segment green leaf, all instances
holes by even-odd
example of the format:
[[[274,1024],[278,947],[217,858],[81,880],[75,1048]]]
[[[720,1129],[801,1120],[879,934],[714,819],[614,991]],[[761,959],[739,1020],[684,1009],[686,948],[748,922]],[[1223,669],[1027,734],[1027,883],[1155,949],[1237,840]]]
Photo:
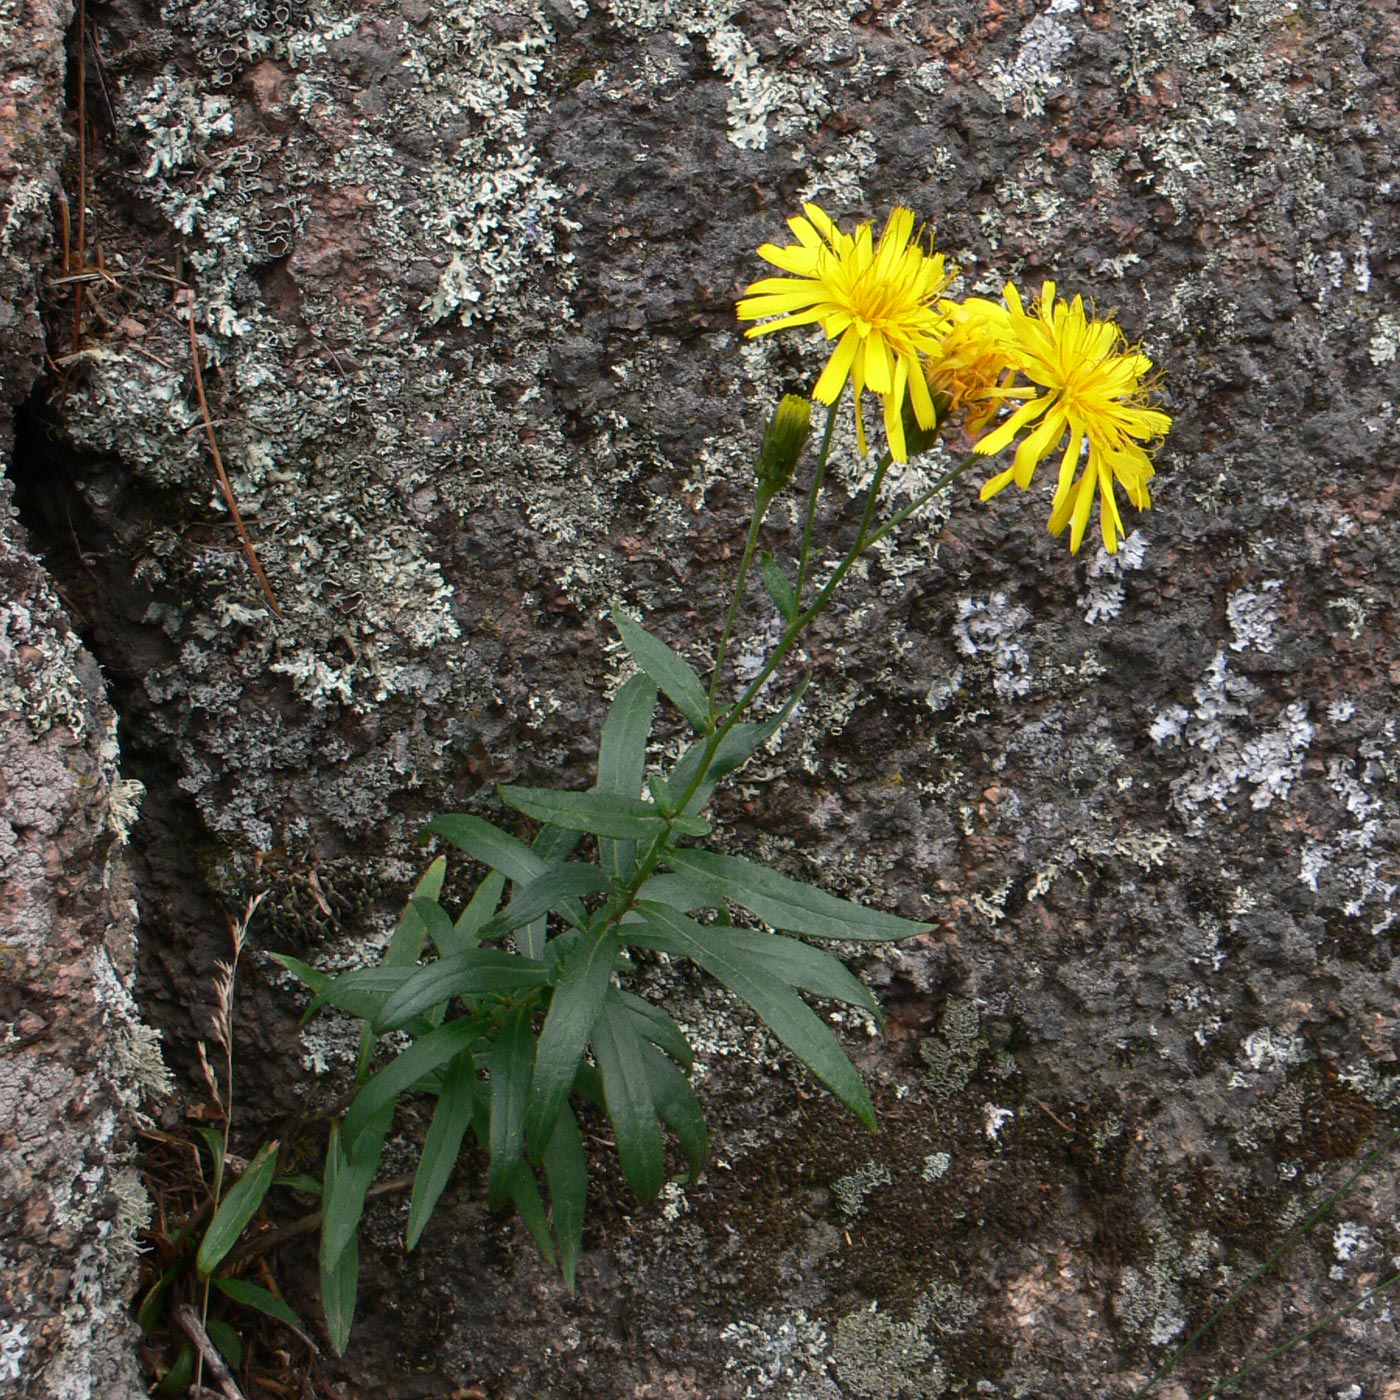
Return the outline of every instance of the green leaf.
[[[651,731],[658,695],[656,686],[647,676],[639,674],[632,677],[620,688],[610,707],[600,741],[596,791],[636,798],[641,789],[645,773],[647,744]],[[635,840],[603,836],[598,839],[600,862],[604,871],[613,880],[624,881],[630,877],[637,861]]]
[[[322,1192],[322,1182],[304,1174],[295,1174],[276,1178],[274,1184],[278,1186],[312,1196],[319,1199]]]
[[[645,630],[640,624],[620,609],[614,608],[611,617],[629,651],[643,672],[648,675],[698,731],[707,731],[710,722],[708,693],[693,668],[671,647]]]
[[[242,1365],[244,1353],[243,1343],[236,1330],[229,1324],[219,1319],[210,1318],[205,1320],[205,1331],[211,1342],[231,1368],[236,1368]]]
[[[392,1119],[392,1104],[361,1134],[348,1155],[342,1147],[340,1124],[332,1123],[326,1154],[320,1251],[320,1269],[322,1301],[330,1341],[337,1354],[342,1354],[347,1345],[355,1311],[359,1264],[357,1233],[364,1209],[366,1194],[379,1166],[385,1141]]]
[[[804,677],[793,694],[777,713],[760,723],[738,723],[731,728],[720,742],[703,780],[686,806],[686,812],[697,812],[703,808],[721,779],[743,766],[753,754],[773,737],[787,720],[810,683],[810,677]],[[677,803],[694,779],[705,751],[706,740],[696,740],[683,752],[667,782],[667,790]]]
[[[494,1036],[490,1075],[491,1090],[488,1186],[488,1197],[492,1209],[499,1209],[512,1194],[519,1169],[523,1168],[525,1122],[530,1097],[532,1071],[536,1057],[536,1044],[528,1008],[518,1007],[508,1013]]]
[[[282,1299],[264,1287],[245,1280],[215,1277],[212,1282],[214,1286],[239,1305],[256,1310],[281,1322],[298,1332],[304,1333],[304,1327],[295,1311]]]
[[[415,1176],[406,1231],[406,1246],[410,1251],[415,1247],[449,1179],[459,1156],[464,1135],[471,1122],[474,1101],[478,1086],[476,1067],[471,1051],[464,1050],[446,1066],[443,1082]]]
[[[157,1389],[161,1394],[184,1395],[193,1383],[195,1371],[195,1352],[191,1345],[187,1344],[182,1346],[176,1360],[158,1383]]]
[[[516,1205],[522,1220],[531,1234],[545,1259],[551,1264],[557,1262],[548,1219],[534,1173],[524,1161],[519,1161],[509,1183],[509,1195]]]
[[[505,885],[505,877],[494,869],[480,884],[457,920],[454,929],[455,946],[453,952],[466,952],[478,942],[481,929],[486,925],[499,907]]]
[[[621,1004],[630,1015],[638,1032],[646,1039],[669,1055],[689,1070],[693,1067],[693,1051],[682,1030],[666,1012],[635,994],[615,988],[609,988],[608,999]]]
[[[257,1212],[276,1175],[279,1144],[275,1141],[263,1145],[244,1173],[219,1204],[199,1246],[196,1259],[196,1271],[200,1280],[206,1280],[233,1246]]]
[[[831,954],[795,939],[765,931],[727,927],[721,928],[696,925],[696,938],[702,937],[717,953],[737,953],[758,960],[772,973],[794,988],[816,996],[860,1007],[881,1022],[880,1006],[866,985]]]
[[[381,960],[380,966],[384,968],[410,967],[417,962],[434,927],[450,941],[452,934],[450,919],[435,901],[442,887],[446,865],[445,857],[439,857],[433,861],[416,886]],[[357,1062],[356,1081],[362,1081],[368,1073],[374,1056],[377,1038],[374,1028],[368,1024],[362,1030]]]
[[[308,1013],[313,1013],[327,1005],[333,1005],[367,1021],[377,1021],[385,1001],[420,970],[413,966],[388,967],[377,966],[353,969],[330,978],[323,989],[312,1001]]]
[[[617,937],[606,927],[584,932],[561,967],[550,1006],[539,1038],[525,1134],[530,1155],[537,1159],[547,1145],[587,1047],[592,1028],[610,981],[619,946]]]
[[[185,1271],[185,1263],[179,1262],[153,1283],[143,1296],[137,1312],[137,1320],[142,1333],[148,1335],[161,1321],[162,1305],[171,1286]]]
[[[663,905],[642,906],[643,925],[625,924],[621,931],[626,942],[689,957],[748,1004],[781,1042],[853,1110],[866,1126],[874,1128],[874,1111],[866,1087],[831,1030],[798,995],[761,960],[740,947],[727,947],[708,930]]]
[[[581,1249],[588,1183],[587,1165],[582,1137],[574,1114],[566,1101],[544,1154],[543,1167],[550,1197],[550,1212],[555,1236],[558,1242],[559,1263],[567,1286],[571,1292],[575,1289],[577,1265]]]
[[[647,1069],[657,1113],[673,1130],[686,1154],[692,1177],[697,1176],[703,1168],[708,1153],[708,1135],[703,1111],[689,1079],[661,1055],[647,1056]]]
[[[549,965],[506,950],[479,947],[414,969],[382,1003],[376,1014],[376,1024],[380,1032],[399,1028],[430,1007],[441,1005],[458,996],[511,996],[529,988],[546,984],[553,972]]]
[[[349,1341],[356,1305],[359,1265],[358,1242],[353,1236],[332,1262],[328,1266],[323,1258],[321,1268],[321,1298],[328,1336],[336,1355],[343,1355]]]
[[[215,1180],[221,1179],[225,1157],[226,1146],[223,1132],[211,1126],[204,1125],[196,1127],[195,1131],[209,1149],[213,1164]]]
[[[782,567],[770,553],[762,552],[760,562],[760,567],[763,579],[771,598],[784,622],[791,624],[798,615],[798,600],[794,587]]]
[[[578,906],[572,902],[579,896],[611,890],[610,882],[597,867],[582,863],[556,863],[533,880],[519,888],[507,907],[482,930],[482,937],[495,937],[514,930],[552,911],[560,913],[572,923],[578,924],[576,913]]]
[[[516,883],[527,884],[546,869],[546,860],[514,837],[487,822],[470,814],[449,814],[434,819],[423,828],[419,836],[438,835],[473,858],[499,872]]]
[[[449,914],[437,901],[415,895],[410,901],[410,909],[406,912],[405,919],[410,912],[416,917],[441,957],[460,951],[455,925]],[[404,957],[402,961],[406,963],[416,961],[422,950],[420,945],[419,951],[411,958]],[[394,964],[399,963],[400,959],[394,958]]]
[[[323,991],[332,981],[331,975],[319,970],[292,956],[278,953],[270,953],[271,959],[308,986],[316,993]],[[319,1006],[313,1002],[313,1007],[303,1013],[303,1023],[309,1020]]]
[[[712,852],[688,848],[669,851],[665,860],[677,872],[707,885],[715,894],[739,904],[773,927],[820,938],[860,941],[894,941],[931,931],[934,926],[875,911],[788,878],[756,862]]]
[[[400,1096],[417,1085],[426,1076],[453,1059],[483,1033],[483,1022],[473,1017],[450,1021],[417,1040],[371,1077],[360,1090],[344,1118],[341,1133],[344,1146],[353,1154],[359,1137],[382,1118],[391,1116]]]
[[[665,819],[653,805],[639,798],[594,791],[558,791],[550,789],[503,786],[498,791],[505,802],[537,820],[596,835],[623,838],[651,837],[664,827]]]
[[[630,1014],[619,1003],[609,1003],[597,1018],[592,1037],[594,1057],[603,1082],[606,1110],[614,1129],[614,1137],[624,1175],[639,1200],[646,1202],[657,1196],[664,1179],[664,1158],[662,1141],[647,1063],[648,1055],[659,1055],[639,1033]]]
[[[638,891],[638,898],[666,905],[683,913],[724,906],[724,902],[708,885],[677,875],[664,874],[650,876]]]

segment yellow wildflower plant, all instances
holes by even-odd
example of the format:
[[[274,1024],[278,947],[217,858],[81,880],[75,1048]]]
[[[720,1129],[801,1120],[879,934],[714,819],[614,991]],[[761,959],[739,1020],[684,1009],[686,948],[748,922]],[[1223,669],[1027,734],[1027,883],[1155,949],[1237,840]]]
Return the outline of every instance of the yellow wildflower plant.
[[[1071,302],[1057,301],[1055,282],[1046,281],[1030,315],[1013,283],[1005,285],[1005,327],[999,337],[1006,362],[1016,373],[1014,381],[992,392],[1003,401],[1023,400],[1007,419],[978,441],[975,451],[985,456],[1001,452],[1023,433],[1011,466],[982,486],[981,499],[990,499],[1012,481],[1028,488],[1036,467],[1069,436],[1061,461],[1048,529],[1057,537],[1069,526],[1072,553],[1079,550],[1096,495],[1099,500],[1103,545],[1112,554],[1126,534],[1116,499],[1115,484],[1122,486],[1133,505],[1144,510],[1152,504],[1147,484],[1155,472],[1146,446],[1169,431],[1171,418],[1155,406],[1151,394],[1152,360],[1128,345],[1117,323],[1089,316],[1079,295]],[[993,320],[992,309],[976,312]]]
[[[749,285],[737,309],[740,320],[763,320],[745,332],[750,338],[793,327],[819,324],[826,338],[837,342],[812,395],[827,406],[836,403],[848,381],[853,385],[859,450],[867,450],[861,400],[867,387],[883,400],[887,441],[894,460],[908,460],[901,410],[907,398],[921,427],[932,429],[937,416],[920,358],[937,350],[947,320],[936,301],[950,279],[943,255],[924,250],[915,239],[915,215],[907,207],[893,210],[877,242],[870,222],[860,224],[853,235],[842,232],[820,206],[806,202],[803,216],[787,220],[798,242],[782,247],[765,243],[758,255],[790,276],[764,278]]]

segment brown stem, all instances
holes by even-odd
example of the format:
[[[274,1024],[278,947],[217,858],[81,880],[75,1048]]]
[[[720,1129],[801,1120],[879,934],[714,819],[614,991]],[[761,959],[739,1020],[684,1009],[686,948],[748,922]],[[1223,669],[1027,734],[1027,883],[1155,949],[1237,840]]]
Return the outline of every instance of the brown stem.
[[[238,509],[217,443],[203,382],[195,323],[193,294],[189,294],[187,302],[191,356],[194,383],[205,429],[206,436],[224,499],[237,531],[246,556],[276,617],[282,620],[285,616],[275,598],[269,581],[262,567]]]
[[[175,1311],[175,1319],[197,1350],[227,1400],[245,1400],[223,1358],[210,1340],[195,1310],[187,1304],[181,1304]]]

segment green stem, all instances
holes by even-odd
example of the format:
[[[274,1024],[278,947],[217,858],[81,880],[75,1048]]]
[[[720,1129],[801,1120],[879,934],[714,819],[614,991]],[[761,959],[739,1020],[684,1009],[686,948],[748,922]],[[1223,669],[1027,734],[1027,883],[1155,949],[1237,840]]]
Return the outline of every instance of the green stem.
[[[985,459],[982,455],[974,452],[970,454],[936,481],[930,488],[894,515],[868,538],[867,547],[875,545],[931,500],[934,495],[945,489],[974,464]]]
[[[803,590],[810,561],[810,554],[818,499],[828,465],[830,448],[839,402],[839,397],[837,402],[830,405],[807,503],[806,516],[798,563],[798,572],[795,595],[800,606]]]
[[[1331,1312],[1286,1342],[1273,1348],[1239,1371],[1201,1395],[1197,1400],[1211,1400],[1237,1385],[1269,1362],[1285,1354],[1334,1322],[1365,1305],[1368,1301],[1400,1281],[1400,1272],[1384,1280],[1351,1302]]]
[[[764,499],[762,485],[755,505],[741,562],[735,590],[726,618],[714,665],[709,692],[709,717],[712,728],[716,717],[716,699],[724,661],[742,600],[746,583],[763,518],[771,498]]]
[[[1273,1267],[1336,1203],[1371,1165],[1400,1139],[1400,1128],[1387,1136],[1361,1163],[1345,1182],[1328,1196],[1321,1204],[1287,1235],[1282,1242],[1209,1317],[1132,1396],[1130,1400],[1140,1400],[1161,1380],[1171,1373],[1179,1363],[1238,1301],[1248,1289]]]

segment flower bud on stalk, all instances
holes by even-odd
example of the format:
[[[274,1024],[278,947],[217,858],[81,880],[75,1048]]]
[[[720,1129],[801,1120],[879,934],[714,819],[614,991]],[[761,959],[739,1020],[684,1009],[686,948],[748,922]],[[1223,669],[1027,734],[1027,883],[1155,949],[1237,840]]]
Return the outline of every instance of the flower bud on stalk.
[[[919,424],[912,402],[906,398],[901,410],[907,454],[911,459],[930,450],[939,439],[942,426],[949,413],[951,405],[948,396],[931,385],[930,394],[934,409],[934,421],[931,427],[925,428]]]
[[[774,497],[792,482],[797,463],[808,442],[811,432],[811,401],[805,398],[790,394],[783,397],[773,413],[764,434],[756,465],[757,487],[760,509],[765,510]]]

